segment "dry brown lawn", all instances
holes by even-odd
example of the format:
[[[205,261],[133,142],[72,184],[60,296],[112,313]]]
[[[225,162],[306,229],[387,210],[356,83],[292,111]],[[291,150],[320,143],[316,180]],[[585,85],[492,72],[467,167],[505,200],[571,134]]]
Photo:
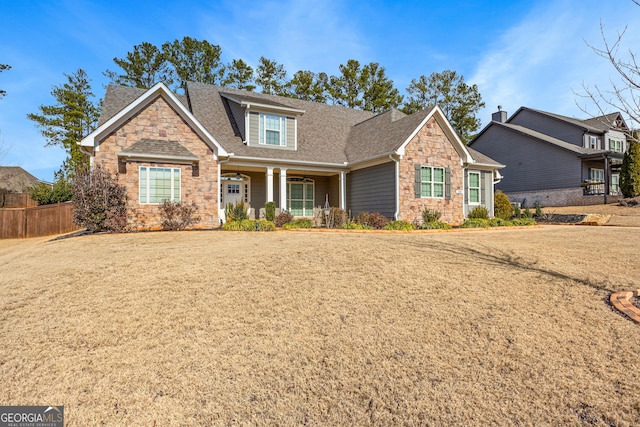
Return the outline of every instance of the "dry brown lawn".
[[[640,396],[637,373],[640,369],[640,327],[612,310],[605,301],[611,291],[638,288],[640,228],[547,226],[528,229],[413,234],[276,232],[272,233],[188,232],[85,236],[55,241],[44,239],[0,241],[0,403],[6,405],[64,405],[67,426],[319,425],[640,425]]]

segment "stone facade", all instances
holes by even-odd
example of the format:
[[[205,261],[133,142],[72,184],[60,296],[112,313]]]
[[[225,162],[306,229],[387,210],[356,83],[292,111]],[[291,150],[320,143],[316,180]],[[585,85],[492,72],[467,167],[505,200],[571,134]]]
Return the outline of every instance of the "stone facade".
[[[146,166],[181,168],[181,201],[188,203],[195,202],[198,207],[198,214],[202,220],[195,227],[204,228],[218,227],[220,222],[218,213],[219,203],[218,166],[212,150],[170,106],[161,96],[151,103],[119,128],[101,141],[95,153],[95,164],[100,165],[118,176],[119,183],[125,185],[128,191],[128,214],[129,224],[132,228],[145,229],[158,229],[161,221],[157,204],[139,204],[139,166]],[[176,141],[200,159],[197,165],[179,164],[169,162],[157,163],[130,161],[118,161],[117,153],[143,139],[166,141]]]
[[[400,201],[399,219],[412,222],[422,220],[422,213],[425,208],[434,209],[442,213],[441,220],[453,224],[458,224],[464,222],[464,199],[463,188],[464,172],[460,156],[434,117],[432,117],[418,132],[405,148],[405,154],[399,163],[399,179]],[[414,186],[415,180],[415,164],[437,167],[449,167],[451,175],[451,195],[450,200],[438,198],[416,198]]]

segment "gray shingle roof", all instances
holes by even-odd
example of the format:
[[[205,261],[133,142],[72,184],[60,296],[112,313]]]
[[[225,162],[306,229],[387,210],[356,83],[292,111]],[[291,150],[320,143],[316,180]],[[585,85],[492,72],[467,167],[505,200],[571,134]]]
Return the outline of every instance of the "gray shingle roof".
[[[600,127],[594,126],[587,121],[574,118],[544,111],[530,108],[526,107],[521,107],[521,110],[526,110],[533,111],[539,114],[545,115],[570,124],[578,127],[590,132],[595,133],[602,133],[604,129]]]
[[[575,153],[578,154],[592,154],[602,152],[603,150],[592,149],[583,147],[573,144],[564,141],[539,132],[530,129],[519,125],[515,125],[508,123],[492,122],[491,125],[498,126],[529,136]]]
[[[147,91],[147,89],[142,89],[130,87],[108,85],[103,102],[100,119],[98,125],[99,126],[103,124],[118,113],[128,105]],[[176,95],[177,97],[184,105],[188,107],[187,98],[183,95]]]
[[[489,165],[494,166],[498,168],[500,168],[506,166],[481,153],[472,148],[467,146],[467,149],[470,153],[473,159],[478,163],[485,165]]]
[[[375,116],[370,112],[294,99],[256,93],[248,95],[246,91],[198,83],[189,82],[187,88],[193,114],[227,151],[237,156],[256,157],[267,159],[308,161],[316,162],[342,164],[347,161],[345,150],[351,128],[356,124]],[[233,129],[233,117],[227,107],[228,100],[221,96],[220,92],[232,95],[250,97],[257,101],[305,111],[303,115],[297,117],[297,150],[286,150],[244,145],[241,137]]]
[[[43,181],[40,180],[19,166],[0,166],[0,189],[12,192],[25,192],[31,187]]]
[[[122,150],[121,152],[124,157],[131,155],[148,156],[171,159],[177,159],[198,161],[200,159],[176,141],[167,141],[144,139]]]

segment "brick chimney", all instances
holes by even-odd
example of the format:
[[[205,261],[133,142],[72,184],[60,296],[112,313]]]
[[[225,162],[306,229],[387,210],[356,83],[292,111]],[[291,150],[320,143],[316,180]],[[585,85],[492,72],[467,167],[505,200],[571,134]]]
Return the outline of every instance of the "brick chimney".
[[[492,121],[500,122],[501,123],[505,123],[507,119],[507,113],[506,111],[502,111],[502,107],[500,104],[498,107],[498,111],[492,114]]]

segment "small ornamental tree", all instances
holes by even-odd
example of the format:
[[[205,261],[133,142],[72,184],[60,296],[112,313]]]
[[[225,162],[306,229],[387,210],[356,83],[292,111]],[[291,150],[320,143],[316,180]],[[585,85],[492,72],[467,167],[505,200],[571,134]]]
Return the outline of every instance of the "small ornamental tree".
[[[497,190],[494,196],[494,216],[501,219],[505,220],[509,220],[513,216],[514,212],[513,207],[507,195],[501,191]]]
[[[640,143],[630,139],[628,149],[624,156],[620,173],[620,188],[624,197],[628,198],[640,196]]]
[[[98,166],[90,170],[83,170],[76,173],[72,183],[74,210],[74,223],[86,228],[91,232],[103,231],[120,232],[124,230],[127,224],[126,203],[126,187],[117,183],[117,176],[113,176],[110,172]]]

